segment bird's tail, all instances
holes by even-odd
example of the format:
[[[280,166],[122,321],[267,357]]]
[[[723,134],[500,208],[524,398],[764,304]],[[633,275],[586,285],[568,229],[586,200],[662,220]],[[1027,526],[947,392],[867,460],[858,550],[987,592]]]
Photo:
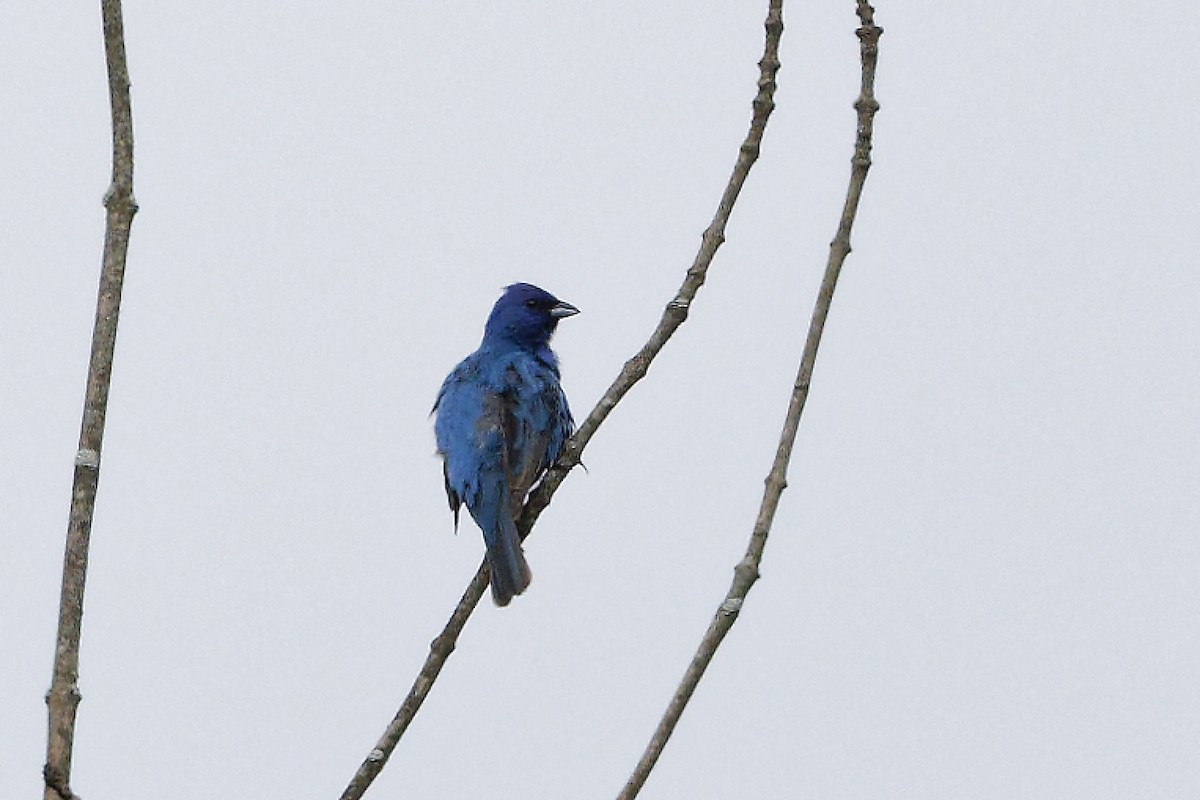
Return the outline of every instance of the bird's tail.
[[[489,566],[491,587],[493,599],[497,606],[507,606],[514,596],[522,593],[530,585],[532,577],[531,571],[526,561],[515,524],[509,515],[501,513],[499,523],[499,529],[488,545],[486,558]]]

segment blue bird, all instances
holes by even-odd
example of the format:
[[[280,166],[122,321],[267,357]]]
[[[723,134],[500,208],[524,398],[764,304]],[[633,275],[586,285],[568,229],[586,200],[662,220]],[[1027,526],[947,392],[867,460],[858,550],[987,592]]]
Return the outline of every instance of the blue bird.
[[[558,359],[548,345],[560,319],[580,313],[577,308],[526,282],[509,285],[491,310],[479,348],[459,363],[444,381],[434,405],[437,451],[443,458],[445,487],[457,529],[460,505],[465,504],[483,534],[494,602],[503,607],[528,587],[532,579],[515,523],[532,486],[558,457],[574,425],[560,381]]]

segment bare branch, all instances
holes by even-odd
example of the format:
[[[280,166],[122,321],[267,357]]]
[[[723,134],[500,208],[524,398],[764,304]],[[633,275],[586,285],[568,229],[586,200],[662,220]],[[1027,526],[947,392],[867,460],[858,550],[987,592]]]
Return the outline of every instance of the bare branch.
[[[483,596],[488,584],[488,571],[482,564],[472,579],[442,632],[431,644],[429,655],[401,706],[372,751],[368,755],[341,796],[341,800],[359,800],[383,768],[426,698],[446,661],[455,648],[458,637],[475,608]]]
[[[811,319],[805,347],[772,467],[766,481],[764,495],[745,555],[735,568],[731,587],[716,613],[639,762],[617,800],[633,800],[644,785],[720,644],[737,619],[746,596],[757,579],[764,549],[782,493],[786,486],[786,475],[799,423],[807,398],[821,337],[842,265],[850,251],[850,236],[863,186],[870,164],[874,115],[879,106],[874,97],[874,84],[878,40],[883,30],[874,24],[873,9],[866,0],[857,0],[857,12],[862,25],[856,32],[860,40],[862,79],[860,95],[854,104],[859,117],[849,188]]]
[[[570,470],[579,464],[583,450],[601,424],[630,389],[647,374],[650,364],[687,317],[690,306],[705,281],[710,264],[725,238],[725,229],[738,196],[758,155],[767,122],[774,108],[775,77],[779,68],[778,51],[782,33],[781,0],[772,0],[766,23],[766,40],[749,131],[740,147],[738,157],[713,219],[703,234],[700,248],[675,297],[668,303],[656,328],[647,342],[625,365],[613,383],[565,446],[563,454],[530,494],[518,524],[523,539],[528,536],[537,520]],[[381,770],[426,697],[487,585],[487,569],[481,565],[440,635],[432,643],[429,655],[399,710],[342,795],[340,800],[359,800]]]
[[[775,105],[776,76],[780,66],[778,51],[783,31],[782,0],[771,0],[765,24],[766,33],[763,57],[759,61],[758,91],[752,103],[753,112],[749,130],[740,148],[738,157],[713,219],[703,234],[701,245],[675,297],[668,303],[656,328],[648,341],[625,365],[610,387],[566,445],[560,458],[531,493],[517,526],[526,536],[569,471],[579,464],[582,452],[596,431],[620,400],[646,375],[653,360],[687,317],[692,302],[705,281],[708,269],[718,249],[725,242],[725,229],[737,199],[752,167],[757,160],[766,126]]]
[[[78,688],[79,655],[85,582],[92,521],[99,478],[100,461],[120,303],[131,224],[137,208],[133,195],[133,129],[120,0],[102,0],[101,7],[110,98],[113,148],[111,184],[103,199],[106,210],[106,232],[81,431],[76,458],[65,552],[53,678],[46,700],[49,712],[47,760],[43,770],[46,800],[73,800],[78,797],[69,789],[76,713],[81,697]]]

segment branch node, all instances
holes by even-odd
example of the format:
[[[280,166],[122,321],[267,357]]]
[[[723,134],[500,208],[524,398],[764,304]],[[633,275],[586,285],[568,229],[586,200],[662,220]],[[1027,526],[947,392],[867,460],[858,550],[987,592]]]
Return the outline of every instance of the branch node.
[[[98,469],[100,464],[100,455],[98,451],[90,448],[82,448],[77,451],[75,459],[75,466],[94,469]]]
[[[46,764],[43,768],[43,777],[45,785],[50,789],[62,800],[83,800],[80,796],[74,794],[66,783],[65,778],[61,773],[50,765]]]
[[[441,634],[432,641],[430,647],[431,651],[445,657],[454,651],[456,647],[456,638],[445,634]]]
[[[680,324],[686,319],[689,313],[690,303],[686,299],[676,298],[669,302],[666,307],[666,312],[677,318]]]
[[[744,558],[737,564],[734,570],[736,579],[741,581],[745,585],[746,591],[760,576],[758,561],[754,553],[748,552]],[[757,526],[754,532],[755,537],[765,539],[766,533]],[[740,596],[745,598],[745,590]]]

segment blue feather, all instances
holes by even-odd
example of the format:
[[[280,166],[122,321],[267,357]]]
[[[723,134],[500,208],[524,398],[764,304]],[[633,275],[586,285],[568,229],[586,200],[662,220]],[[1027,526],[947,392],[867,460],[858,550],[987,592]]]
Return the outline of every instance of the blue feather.
[[[579,313],[577,308],[530,284],[516,283],[506,288],[489,315],[480,347],[456,366],[443,383],[434,406],[436,447],[443,458],[445,489],[457,525],[459,508],[464,504],[484,535],[493,599],[502,607],[527,588],[532,579],[515,524],[530,489],[559,455],[574,426],[560,379],[558,359],[548,345],[560,319]]]

